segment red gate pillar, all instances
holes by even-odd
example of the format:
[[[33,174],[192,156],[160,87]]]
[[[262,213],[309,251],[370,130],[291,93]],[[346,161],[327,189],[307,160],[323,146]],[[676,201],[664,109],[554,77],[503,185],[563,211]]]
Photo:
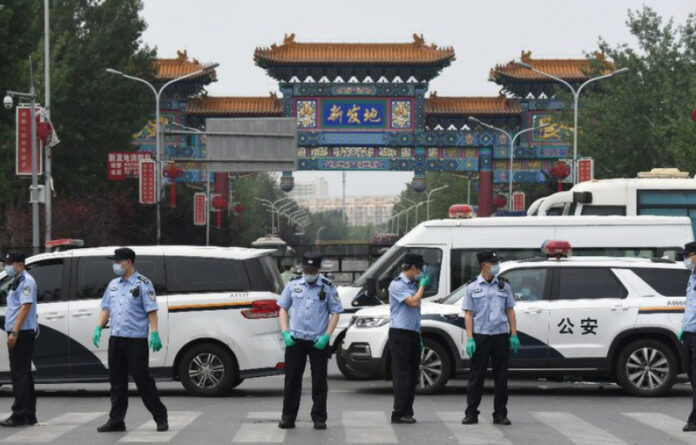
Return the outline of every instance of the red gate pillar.
[[[492,169],[493,163],[492,152],[492,148],[489,147],[485,148],[480,148],[479,161],[479,186],[478,205],[477,216],[482,217],[490,216],[493,212],[492,194],[493,184],[493,173]]]
[[[214,193],[223,197],[225,201],[229,201],[228,173],[224,172],[222,173],[215,173],[214,189]]]

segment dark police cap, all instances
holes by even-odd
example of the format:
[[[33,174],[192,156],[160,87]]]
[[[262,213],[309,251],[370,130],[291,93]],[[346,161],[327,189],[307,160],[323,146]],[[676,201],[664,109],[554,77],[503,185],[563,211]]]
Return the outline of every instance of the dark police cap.
[[[307,267],[320,268],[322,260],[322,258],[318,253],[310,252],[303,255],[302,262],[302,267]]]
[[[696,253],[696,241],[693,241],[686,244],[685,244],[683,253],[684,255],[688,255],[694,253]]]
[[[406,253],[404,257],[403,264],[408,267],[414,266],[420,267],[423,265],[424,261],[423,256],[419,254],[410,253]]]
[[[27,256],[19,252],[9,252],[4,256],[3,261],[6,263],[24,262]]]
[[[496,251],[492,250],[485,250],[477,253],[477,258],[480,265],[485,262],[494,264],[500,262],[500,259]]]
[[[136,255],[134,251],[129,248],[124,247],[120,248],[114,250],[114,255],[106,257],[109,259],[116,261],[130,260],[135,262]]]

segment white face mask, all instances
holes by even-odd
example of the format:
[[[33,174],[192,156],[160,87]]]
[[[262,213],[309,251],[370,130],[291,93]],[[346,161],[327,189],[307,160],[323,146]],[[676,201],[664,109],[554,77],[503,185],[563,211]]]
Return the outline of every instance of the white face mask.
[[[696,267],[693,263],[690,257],[684,259],[684,263],[687,269],[693,272]]]
[[[316,274],[303,274],[303,276],[306,282],[310,284],[312,284],[316,282],[318,278],[319,274],[318,273]]]
[[[497,264],[492,264],[490,268],[490,274],[493,276],[497,276],[500,271],[500,266]]]

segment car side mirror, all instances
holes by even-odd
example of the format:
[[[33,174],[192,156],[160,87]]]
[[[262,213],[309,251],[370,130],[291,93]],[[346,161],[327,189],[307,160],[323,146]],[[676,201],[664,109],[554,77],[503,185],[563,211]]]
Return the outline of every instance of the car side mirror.
[[[371,277],[366,280],[366,294],[368,298],[376,298],[377,296],[377,282],[376,278],[372,277]]]

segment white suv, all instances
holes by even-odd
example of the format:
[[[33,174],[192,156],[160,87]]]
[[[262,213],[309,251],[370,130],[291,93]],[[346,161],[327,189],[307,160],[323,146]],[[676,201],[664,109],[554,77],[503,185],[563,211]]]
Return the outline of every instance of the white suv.
[[[193,246],[141,246],[132,248],[136,253],[136,269],[154,283],[157,294],[159,329],[163,345],[162,351],[149,354],[151,372],[156,379],[180,380],[186,389],[198,395],[219,395],[240,384],[244,379],[283,373],[284,350],[281,339],[276,301],[282,287],[281,279],[268,250]],[[107,256],[113,254],[114,246],[71,250],[33,256],[27,259],[27,269],[37,282],[39,331],[33,360],[35,381],[45,383],[108,381],[107,358],[108,338],[102,338],[99,349],[92,346],[92,333],[97,321],[102,296],[107,285],[115,276]],[[10,383],[6,342],[0,342],[0,383]],[[3,273],[0,277],[0,318],[4,319],[7,290],[12,280]]]
[[[641,396],[658,396],[666,393],[674,383],[677,375],[685,370],[676,336],[680,328],[685,302],[685,290],[689,274],[682,263],[664,259],[593,257],[555,259],[539,258],[501,263],[501,275],[510,281],[515,294],[518,331],[521,347],[518,353],[511,356],[510,369],[512,374],[552,378],[614,379],[630,394]],[[461,303],[466,289],[463,285],[439,303],[422,302],[422,334],[426,345],[421,357],[419,392],[430,393],[440,390],[452,375],[468,368],[468,357],[465,352],[466,335]],[[390,354],[388,344],[389,306],[383,305],[360,310],[354,315],[340,351],[341,357],[351,368],[371,377],[390,377]]]

